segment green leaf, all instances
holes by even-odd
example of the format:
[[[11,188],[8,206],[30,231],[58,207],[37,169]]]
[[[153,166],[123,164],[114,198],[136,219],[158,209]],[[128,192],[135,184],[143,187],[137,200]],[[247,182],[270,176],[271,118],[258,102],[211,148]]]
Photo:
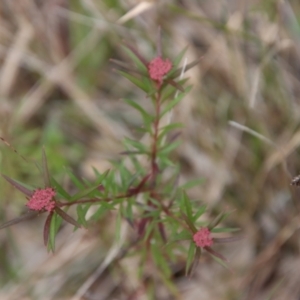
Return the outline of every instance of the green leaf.
[[[121,45],[123,49],[126,53],[132,60],[135,64],[138,69],[139,70],[143,72],[148,72],[147,67],[143,61],[137,56],[137,54],[132,51],[133,50],[129,48],[125,45]]]
[[[147,93],[149,92],[148,87],[141,79],[139,79],[136,77],[125,72],[118,70],[117,71],[118,73],[129,80],[130,81],[135,85]]]
[[[188,46],[184,47],[186,48],[182,48],[184,49],[177,55],[173,61],[173,66],[176,67],[178,66],[186,52],[188,48]]]
[[[146,88],[147,86],[147,97],[149,98],[157,92],[157,88],[155,84],[153,82],[149,77],[143,76],[143,78],[142,79],[145,85]]]
[[[181,189],[187,190],[203,183],[206,180],[203,178],[198,178],[200,179],[191,180],[187,182],[179,187]]]
[[[88,227],[86,226],[88,225],[85,218],[87,212],[90,207],[90,205],[84,205],[86,206],[81,205],[77,205],[76,210],[77,210],[77,214],[79,223],[83,225],[84,227]]]
[[[153,219],[155,219],[159,218],[160,212],[157,210],[153,210],[153,207],[152,210],[147,212],[148,213],[143,214],[144,219],[145,218],[150,217]],[[156,223],[160,221],[158,220],[154,221],[151,222]],[[149,210],[150,208],[151,210],[151,207],[148,207]],[[147,209],[147,208],[146,206],[145,208]]]
[[[160,156],[158,152],[158,154],[159,158],[161,162],[161,166],[162,165],[168,166],[173,168],[176,167],[176,164],[169,159],[168,157],[164,156]]]
[[[172,100],[166,105],[161,114],[160,117],[161,118],[169,111],[175,106],[188,94],[191,89],[191,86],[186,88],[184,93],[179,93],[177,97]]]
[[[84,197],[88,195],[94,191],[99,187],[103,180],[108,174],[109,170],[104,173],[98,178],[96,183],[92,186],[86,189],[80,191],[74,195],[72,196],[71,201],[75,201]]]
[[[208,226],[209,230],[211,230],[215,227],[221,222],[227,218],[231,213],[232,212],[229,212],[225,213],[220,213]]]
[[[125,102],[132,107],[140,112],[143,118],[145,124],[146,123],[150,123],[152,122],[154,117],[146,112],[146,110],[145,110],[136,102],[129,99],[124,99]]]
[[[50,230],[49,235],[48,246],[48,250],[54,252],[55,250],[55,240],[57,229],[57,220],[58,218],[56,213],[54,213],[51,219]]]
[[[140,151],[140,152],[145,154],[149,154],[149,149],[143,144],[139,142],[126,137],[124,140],[125,144],[129,145],[135,148]]]
[[[199,218],[206,210],[206,205],[202,205],[198,210],[193,217],[193,222],[196,222]]]
[[[103,183],[103,184],[105,187],[105,195],[106,197],[109,193],[116,194],[118,191],[118,184],[115,179],[116,177],[116,175],[114,171],[112,169],[108,174],[108,175],[105,179]]]
[[[100,206],[97,210],[92,216],[91,219],[95,221],[99,220],[107,211],[114,209],[114,205],[113,204],[105,203],[107,202],[102,202]]]
[[[141,176],[145,175],[146,170],[143,167],[140,162],[137,158],[136,156],[132,155],[128,158],[130,158],[130,160],[134,166],[135,169],[138,174],[141,174]]]
[[[125,189],[129,187],[127,186],[130,186],[136,178],[136,176],[133,176],[133,175],[124,164],[125,163],[123,163],[119,165],[119,169],[121,180],[122,188]]]
[[[158,156],[162,155],[166,155],[168,154],[179,146],[182,142],[181,140],[177,140],[172,143],[168,144],[167,144],[161,148],[159,149],[158,150]]]
[[[173,98],[177,90],[175,87],[170,84],[166,84],[164,87],[163,92],[161,98],[162,103],[168,99]]]
[[[169,132],[175,129],[183,128],[185,126],[181,123],[172,123],[170,124],[165,126],[161,128],[160,135],[159,133],[158,140],[160,140]]]
[[[51,186],[53,186],[59,195],[68,200],[69,201],[70,201],[72,197],[68,194],[58,182],[52,177],[50,178],[51,184]]]
[[[149,239],[151,233],[153,233],[154,227],[156,224],[155,222],[150,222],[152,223],[148,223],[146,227],[146,231],[144,237],[144,241],[148,240],[148,237]]]
[[[186,266],[185,270],[185,274],[188,275],[190,271],[192,264],[193,263],[196,249],[196,246],[194,242],[192,241],[191,240],[188,252]]]
[[[185,191],[183,191],[183,197],[185,209],[187,216],[191,221],[193,218],[192,209],[191,202]]]
[[[163,274],[168,278],[170,277],[171,273],[170,269],[163,254],[162,250],[158,247],[157,240],[155,239],[153,239],[153,243],[151,245],[151,250],[154,261],[157,267],[162,270]]]
[[[72,172],[67,169],[66,170],[66,171],[74,185],[79,189],[84,189],[85,187],[82,183]]]
[[[202,249],[198,247],[196,247],[196,252],[195,254],[193,263],[190,270],[190,275],[192,276],[194,271],[197,267],[200,259],[200,257],[202,253]]]
[[[192,219],[189,219],[182,211],[181,214],[182,218],[183,218],[190,229],[194,234],[195,232],[196,234],[197,230],[194,224],[193,223]]]
[[[156,199],[152,197],[149,197],[149,201],[155,205],[153,206],[158,208],[161,207],[161,202]],[[150,207],[151,210],[153,210],[153,207]]]
[[[127,200],[126,214],[126,218],[130,220],[131,221],[133,221],[133,211],[132,207],[133,201],[130,199]]]
[[[185,230],[179,233],[177,233],[171,236],[170,241],[171,242],[179,241],[184,240],[190,240],[192,239],[192,235],[190,231]]]
[[[48,244],[49,238],[50,226],[53,215],[53,212],[50,212],[45,222],[43,235],[44,239],[44,245],[47,246]]]

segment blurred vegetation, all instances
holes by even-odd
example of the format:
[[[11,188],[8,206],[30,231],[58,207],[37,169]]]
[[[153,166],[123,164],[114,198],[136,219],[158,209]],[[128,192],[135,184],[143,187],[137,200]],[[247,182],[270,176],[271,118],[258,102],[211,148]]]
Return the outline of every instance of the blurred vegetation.
[[[184,260],[174,265],[174,283],[178,290],[171,295],[157,273],[157,283],[150,280],[153,270],[146,270],[142,278],[138,277],[138,265],[134,259],[117,260],[121,245],[114,243],[113,226],[116,216],[112,214],[88,231],[80,230],[73,233],[68,226],[62,228],[58,238],[56,255],[47,255],[41,239],[43,216],[0,232],[0,299],[147,299],[145,294],[152,290],[154,299],[196,299],[203,294],[202,299],[298,299],[300,292],[300,275],[299,236],[300,218],[299,191],[290,185],[290,181],[300,170],[299,150],[300,138],[300,6],[298,1],[267,0],[263,1],[222,1],[214,0],[148,1],[52,0],[39,1],[35,0],[14,1],[2,0],[0,11],[0,135],[29,161],[26,162],[4,143],[0,143],[0,172],[34,187],[42,185],[41,174],[34,164],[41,159],[41,148],[45,146],[52,175],[66,186],[72,186],[65,176],[67,167],[83,178],[93,178],[92,166],[102,172],[110,167],[109,160],[118,159],[124,137],[141,135],[133,129],[141,125],[141,119],[120,99],[129,96],[140,101],[145,108],[149,108],[148,100],[127,81],[114,72],[110,58],[128,61],[120,46],[123,40],[133,44],[149,59],[155,56],[155,40],[158,24],[162,27],[165,56],[173,58],[188,45],[187,60],[201,59],[199,65],[188,73],[193,90],[174,112],[172,118],[186,125],[182,133],[183,145],[177,150],[175,159],[179,159],[182,166],[182,180],[201,177],[205,178],[205,183],[190,192],[199,201],[199,205],[207,204],[215,214],[223,210],[234,211],[227,220],[230,226],[240,227],[244,238],[236,243],[222,246],[222,252],[231,262],[232,273],[209,260],[202,257],[197,274],[190,280],[184,277]],[[24,211],[25,198],[1,179],[0,216],[1,223],[18,215]],[[124,238],[130,234],[124,222]]]

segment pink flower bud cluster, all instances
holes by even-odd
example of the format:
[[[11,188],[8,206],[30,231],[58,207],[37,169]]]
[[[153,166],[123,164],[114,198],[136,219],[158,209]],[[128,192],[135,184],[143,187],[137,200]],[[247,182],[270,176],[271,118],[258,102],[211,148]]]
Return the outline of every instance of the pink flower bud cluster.
[[[211,233],[208,228],[204,227],[205,228],[202,228],[197,232],[194,234],[193,239],[195,243],[197,246],[202,248],[211,246],[213,244],[213,240],[211,236]]]
[[[39,189],[35,190],[33,194],[27,203],[26,206],[32,210],[40,211],[45,210],[49,212],[53,211],[55,207],[55,202],[53,198],[56,194],[55,190],[52,188],[46,188],[44,189]]]
[[[160,83],[158,84],[162,84],[163,78],[163,76],[167,74],[171,69],[172,68],[172,64],[170,60],[168,59],[164,60],[159,56],[155,58],[148,64],[148,71],[151,79],[156,81]]]

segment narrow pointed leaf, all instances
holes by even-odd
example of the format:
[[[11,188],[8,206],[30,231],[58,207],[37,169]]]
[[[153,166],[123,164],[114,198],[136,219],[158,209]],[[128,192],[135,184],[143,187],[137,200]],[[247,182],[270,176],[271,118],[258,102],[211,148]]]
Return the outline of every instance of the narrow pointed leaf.
[[[211,254],[211,255],[216,257],[220,259],[224,262],[228,262],[228,260],[221,254],[215,251],[211,248],[209,247],[205,247],[205,250]]]
[[[158,268],[161,270],[166,278],[170,278],[171,273],[170,268],[170,267],[167,262],[162,251],[157,242],[157,239],[155,242],[151,244],[151,251],[153,259]]]
[[[188,81],[188,78],[183,78],[183,79],[176,81],[176,82],[172,79],[165,79],[165,82],[169,84],[167,85],[165,85],[164,90],[162,97],[162,102],[166,102],[164,101],[169,100],[172,98],[177,94],[178,90],[181,92],[183,92],[186,90],[183,88],[184,84]],[[175,82],[176,83],[174,85],[173,82]]]
[[[98,190],[98,189],[100,185],[101,184],[97,184],[93,186],[79,192],[72,196],[71,201],[75,201],[80,199],[88,195],[92,192],[96,190]]]
[[[181,232],[174,235],[170,238],[170,242],[180,241],[185,240],[190,240],[192,239],[192,235],[191,232],[185,230]]]
[[[70,216],[61,209],[58,207],[56,207],[55,210],[56,213],[60,216],[67,222],[79,228],[82,226]]]
[[[166,79],[166,82],[173,86],[174,87],[178,90],[182,92],[184,92],[184,89],[182,85],[181,85],[177,82],[171,79]]]
[[[169,132],[175,129],[183,128],[184,127],[182,123],[174,123],[170,124],[161,128],[161,131],[158,137],[158,140],[160,140]]]
[[[187,87],[189,88],[186,88],[184,93],[179,93],[179,95],[174,99],[169,102],[165,107],[163,111],[160,116],[161,118],[164,115],[180,102],[183,98],[191,89],[191,87]]]
[[[47,159],[44,147],[42,149],[42,157],[43,171],[43,175],[44,179],[45,187],[50,187],[50,177],[48,167]]]
[[[202,205],[198,210],[193,217],[193,222],[196,222],[199,218],[206,210],[206,205]]]
[[[211,230],[215,227],[221,222],[227,218],[230,214],[232,212],[229,212],[225,213],[220,213],[208,226],[209,229]]]
[[[66,171],[69,176],[71,180],[78,189],[84,189],[85,187],[85,185],[73,174],[70,170],[66,169]]]
[[[184,47],[186,48],[182,48],[184,49],[177,55],[173,61],[173,65],[176,67],[178,66],[186,52],[188,48],[188,46]]]
[[[135,85],[147,93],[149,92],[148,88],[143,81],[125,72],[118,70],[117,72],[130,81]]]
[[[205,180],[204,178],[197,178],[199,179],[191,180],[189,181],[179,187],[180,188],[184,190],[186,190],[202,184]]]
[[[162,222],[159,222],[158,225],[159,232],[164,243],[167,243],[167,238],[164,225]]]
[[[201,248],[196,247],[196,251],[193,262],[188,275],[190,276],[194,276],[193,275],[199,263],[201,254],[202,253]]]
[[[53,216],[53,212],[50,212],[45,222],[43,236],[44,240],[44,244],[47,248],[49,237],[51,221]]]
[[[169,143],[164,146],[158,150],[158,156],[163,155],[165,155],[169,153],[178,147],[182,142],[181,140],[178,140],[172,143]]]
[[[123,47],[123,48],[126,53],[132,60],[140,70],[145,71],[147,71],[147,64],[148,64],[146,60],[140,55],[136,49],[131,46],[127,44],[121,46]]]
[[[183,71],[185,72],[187,71],[198,64],[199,62],[199,60],[196,60],[192,62],[183,67],[176,70],[170,74],[168,74],[168,77],[170,77],[174,78],[180,76]]]
[[[140,105],[136,102],[129,99],[124,99],[124,101],[132,107],[139,111],[142,116],[144,120],[144,121],[151,122],[153,120],[153,116],[152,116],[146,112],[147,111],[143,109],[141,105]]]
[[[48,239],[48,251],[50,251],[54,252],[55,250],[55,239],[57,231],[57,220],[58,222],[57,214],[53,214],[53,212],[51,218],[50,223],[50,227]]]
[[[141,152],[147,154],[145,153],[149,153],[149,150],[146,145],[145,145],[140,142],[133,140],[129,138],[125,137],[124,139],[124,143],[131,146],[135,148]]]
[[[212,254],[211,255],[211,256],[215,261],[221,265],[226,269],[233,273],[233,271],[227,264],[224,260]]]
[[[191,202],[185,191],[183,191],[183,197],[186,213],[189,220],[192,220],[193,217],[192,210]]]
[[[16,181],[3,174],[2,173],[2,177],[5,179],[12,185],[27,196],[30,197],[32,196],[33,192],[20,184]]]
[[[64,198],[68,200],[71,200],[72,198],[63,188],[52,176],[51,178],[51,186],[53,186],[58,193]]]
[[[6,222],[1,225],[0,226],[0,230],[11,226],[19,223],[30,219],[37,216],[40,213],[36,211],[30,211],[25,214],[12,220]]]
[[[196,227],[195,226],[189,218],[182,212],[181,211],[181,216],[182,216],[186,223],[193,233],[196,233],[197,231]]]
[[[186,264],[185,273],[187,276],[190,272],[191,266],[193,262],[196,248],[196,244],[195,246],[194,242],[190,242],[190,244],[188,252],[187,260]]]
[[[76,207],[78,217],[78,221],[85,227],[87,227],[88,224],[87,223],[85,217],[86,219],[86,214],[90,206],[91,205],[84,205],[86,206],[78,205],[77,204],[77,209]]]
[[[127,70],[129,70],[133,67],[131,65],[122,61],[120,61],[116,59],[109,59],[109,61],[114,63],[115,64]]]

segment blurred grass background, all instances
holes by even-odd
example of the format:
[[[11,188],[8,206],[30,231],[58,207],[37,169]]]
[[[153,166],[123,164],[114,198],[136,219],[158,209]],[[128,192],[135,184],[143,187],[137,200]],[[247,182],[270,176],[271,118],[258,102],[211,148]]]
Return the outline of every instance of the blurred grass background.
[[[103,172],[110,167],[109,160],[119,158],[118,153],[122,151],[122,138],[126,136],[139,136],[133,129],[141,125],[141,120],[120,98],[129,97],[140,100],[147,108],[147,98],[130,83],[115,73],[109,59],[113,58],[129,61],[120,46],[123,39],[137,47],[149,60],[155,56],[155,41],[158,25],[162,26],[164,55],[172,59],[187,45],[187,61],[200,59],[199,66],[187,72],[194,89],[173,112],[173,120],[184,122],[183,143],[176,153],[176,158],[181,161],[183,178],[204,177],[206,182],[192,191],[195,199],[208,204],[212,214],[224,210],[233,211],[227,222],[232,226],[240,226],[244,239],[218,248],[230,261],[231,273],[204,256],[193,279],[184,277],[184,259],[174,266],[174,282],[178,290],[170,292],[152,268],[142,279],[137,278],[138,261],[134,258],[116,260],[121,246],[113,242],[114,217],[110,216],[89,230],[79,230],[72,234],[72,227],[64,224],[58,236],[56,254],[47,254],[42,241],[43,216],[0,231],[0,299],[147,299],[145,291],[154,290],[152,299],[250,299],[300,299],[300,269],[299,242],[300,212],[299,191],[290,185],[290,181],[300,170],[299,148],[300,140],[300,5],[298,1],[268,0],[261,1],[179,0],[158,1],[118,0],[26,0],[18,1],[0,0],[0,135],[30,161],[26,163],[2,142],[0,146],[0,172],[36,187],[42,185],[41,175],[34,166],[34,161],[41,161],[41,146],[45,146],[52,175],[66,186],[71,186],[66,176],[66,168],[85,178],[93,178],[92,166]],[[24,197],[0,178],[0,222],[14,218],[24,211]],[[124,223],[123,242],[129,234]]]

